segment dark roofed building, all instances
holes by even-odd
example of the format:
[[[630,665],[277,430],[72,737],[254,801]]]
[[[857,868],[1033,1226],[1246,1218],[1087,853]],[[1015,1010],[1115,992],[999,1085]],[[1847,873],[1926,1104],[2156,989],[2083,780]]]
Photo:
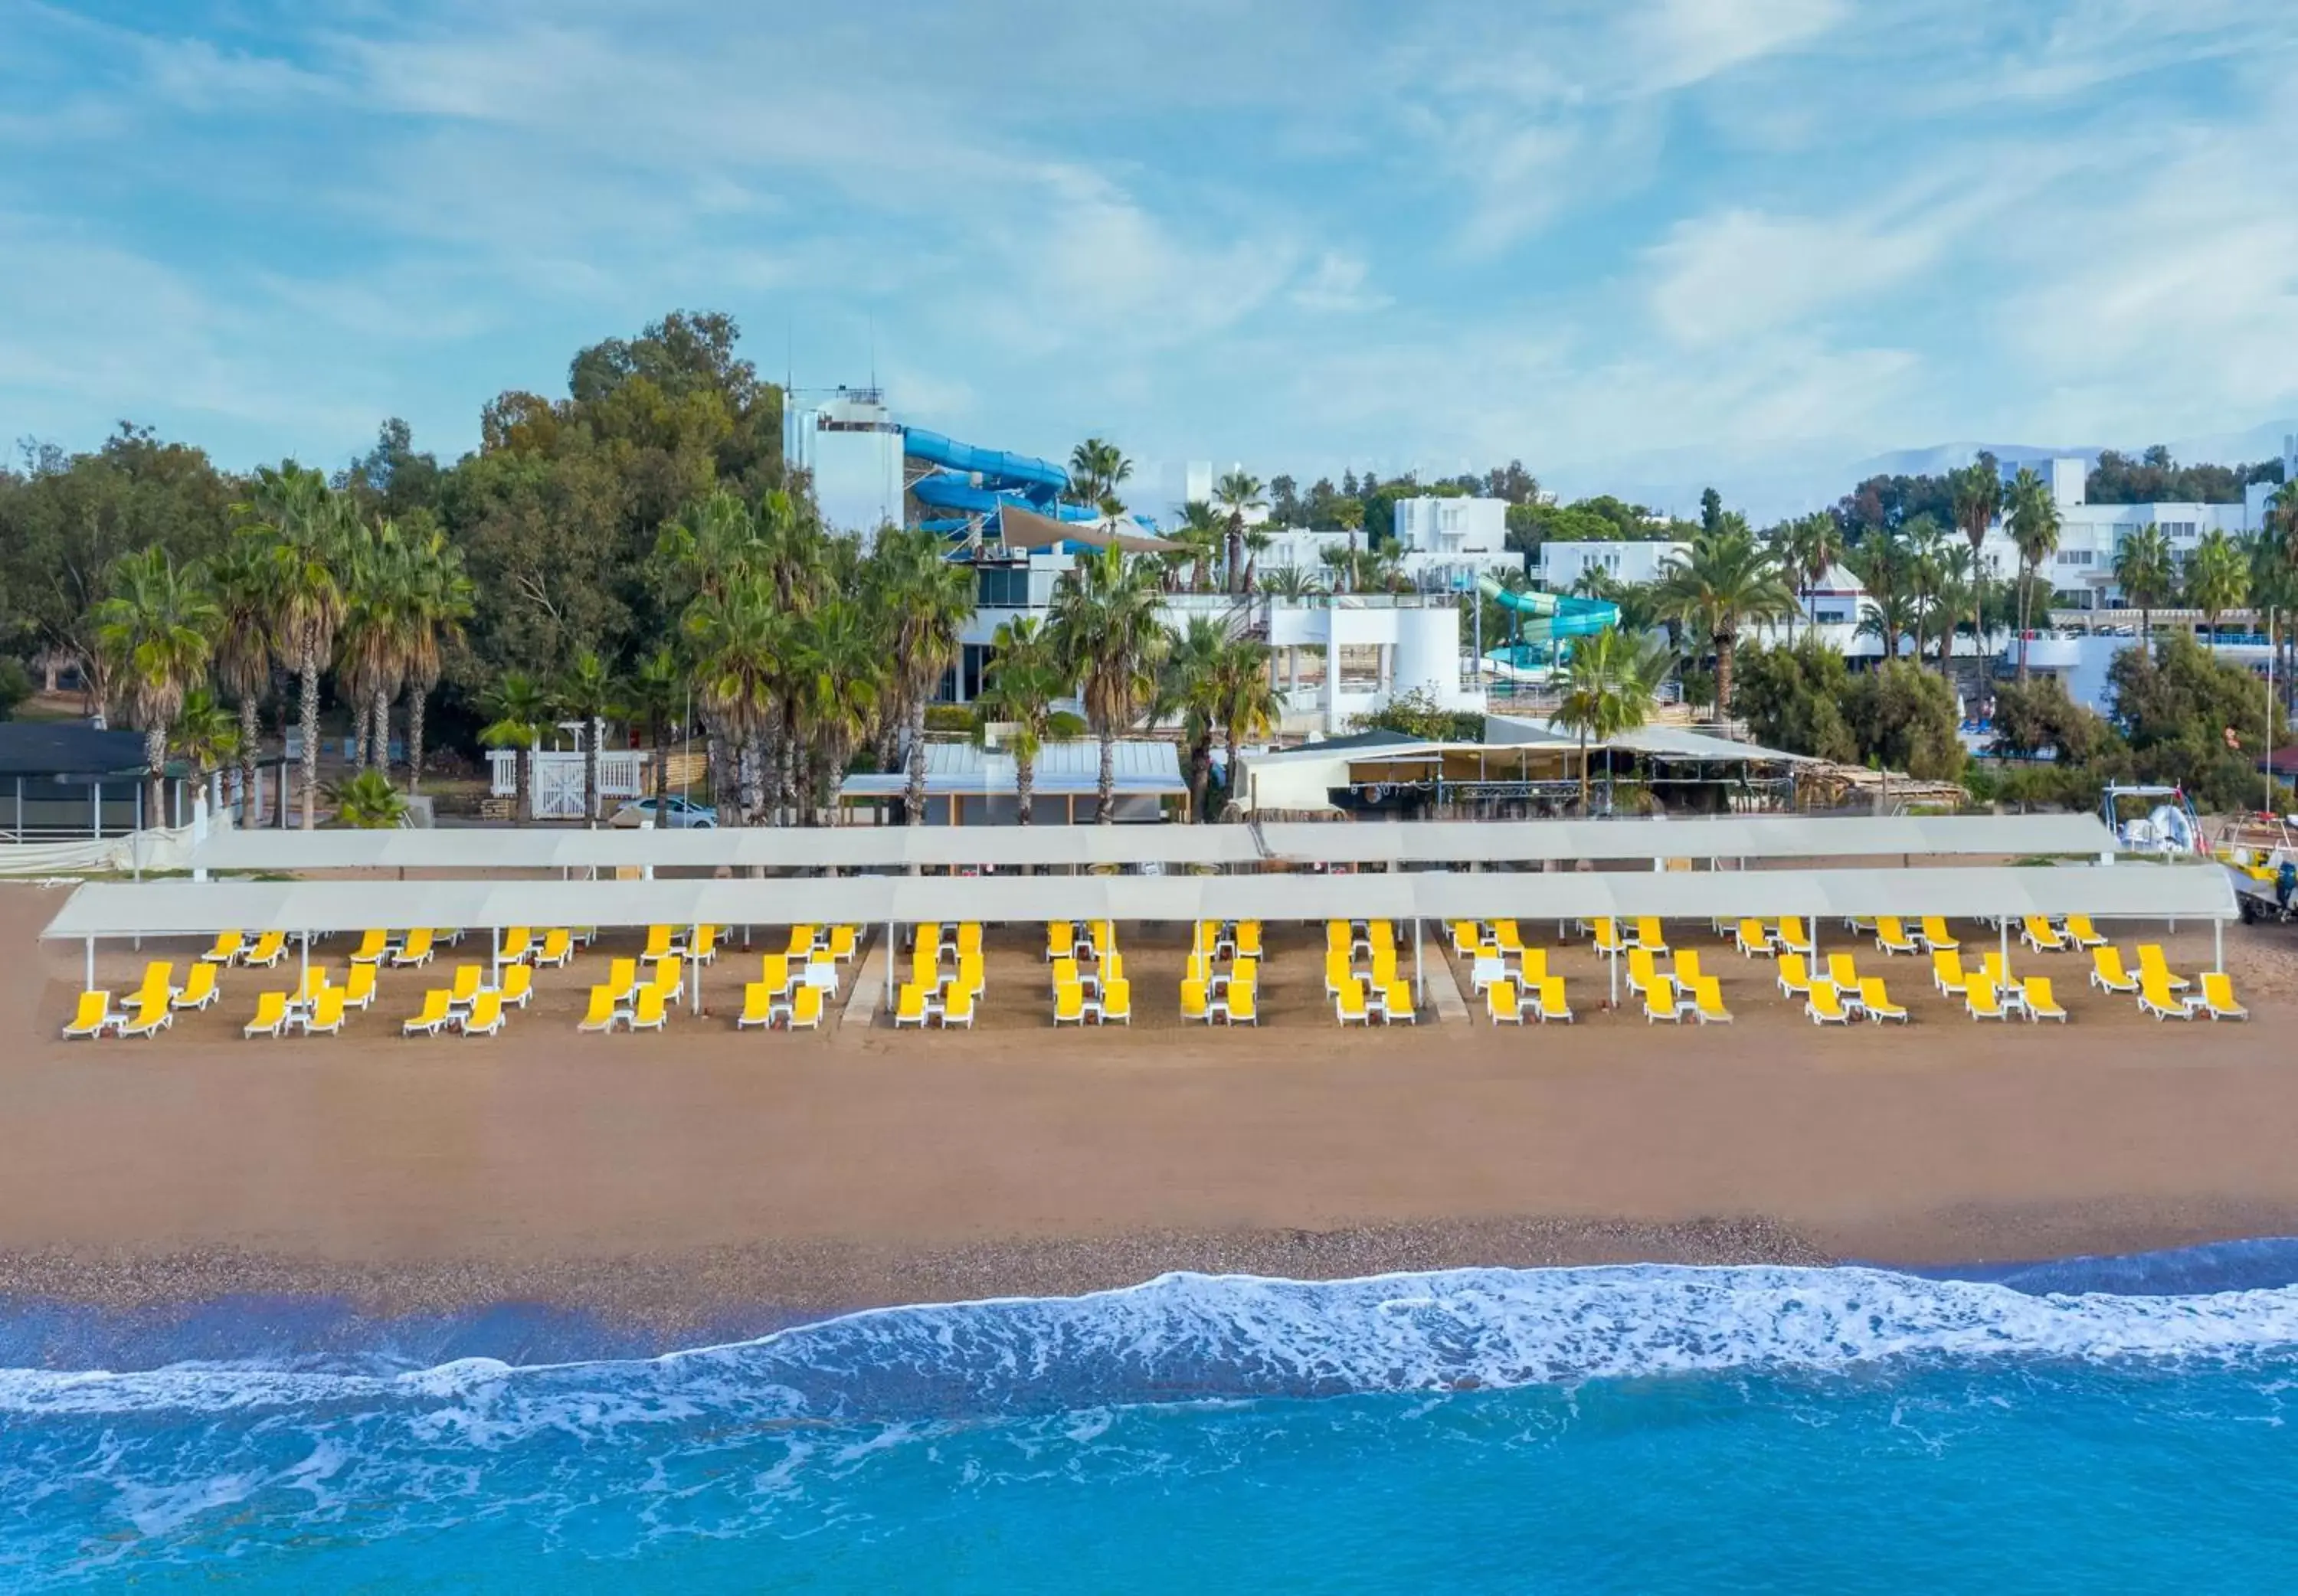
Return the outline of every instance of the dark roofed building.
[[[0,816],[5,816],[7,835],[17,840],[124,834],[138,828],[145,801],[147,746],[141,732],[102,729],[82,722],[0,721]],[[153,817],[149,824],[170,823],[189,798],[180,773],[171,772],[167,785],[169,815]]]

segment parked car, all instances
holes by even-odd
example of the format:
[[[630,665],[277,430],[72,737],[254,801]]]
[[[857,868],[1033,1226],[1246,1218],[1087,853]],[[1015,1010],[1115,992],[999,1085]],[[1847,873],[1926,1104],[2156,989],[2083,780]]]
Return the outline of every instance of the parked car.
[[[638,828],[650,821],[659,829],[713,829],[718,824],[715,809],[673,794],[657,800],[652,797],[627,802],[610,817],[609,825],[624,828]]]

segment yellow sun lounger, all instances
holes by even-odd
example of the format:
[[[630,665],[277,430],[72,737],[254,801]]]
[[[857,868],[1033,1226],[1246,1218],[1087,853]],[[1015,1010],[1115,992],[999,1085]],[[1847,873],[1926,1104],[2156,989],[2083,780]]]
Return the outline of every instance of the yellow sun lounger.
[[[906,981],[898,988],[894,1021],[897,1030],[905,1025],[914,1025],[923,1029],[926,1015],[925,1002],[929,988],[921,983]]]
[[[1080,981],[1066,981],[1057,986],[1054,996],[1054,1022],[1056,1028],[1064,1023],[1075,1023],[1081,1026],[1085,1023],[1083,987]]]
[[[1368,1026],[1370,1014],[1366,985],[1360,978],[1351,975],[1342,984],[1335,997],[1336,1021],[1343,1026],[1352,1023]]]
[[[1890,999],[1882,978],[1866,976],[1858,982],[1859,1005],[1867,1018],[1874,1022],[1895,1021],[1904,1024],[1909,1021],[1908,1010]]]
[[[500,961],[506,963],[523,963],[535,951],[535,945],[531,927],[514,927],[506,930],[500,947]]]
[[[1642,1009],[1648,1023],[1661,1020],[1680,1024],[1687,1005],[1679,997],[1673,977],[1657,976],[1644,990]]]
[[[269,967],[275,965],[285,955],[286,946],[285,933],[279,931],[267,931],[260,934],[252,947],[244,955],[243,963],[251,967]]]
[[[1600,955],[1616,955],[1626,950],[1628,946],[1619,930],[1616,920],[1605,916],[1595,921],[1593,930],[1593,947]]]
[[[1238,1023],[1246,1023],[1257,1026],[1257,988],[1252,982],[1239,982],[1233,979],[1226,992],[1222,1012],[1225,1024],[1233,1026]]]
[[[267,1037],[276,1039],[282,1036],[288,1019],[287,994],[279,990],[260,993],[254,1016],[244,1028],[243,1033],[245,1038]]]
[[[1805,955],[1795,953],[1786,953],[1780,956],[1778,963],[1778,982],[1784,996],[1791,997],[1800,995],[1807,996],[1814,982],[1806,968]]]
[[[578,1031],[591,1033],[610,1032],[622,1014],[616,994],[608,985],[599,984],[591,987],[585,1015],[578,1024]]]
[[[1950,996],[1962,996],[1971,976],[1962,966],[1959,953],[1951,948],[1933,951],[1931,956],[1934,981],[1942,994]]]
[[[377,963],[389,955],[388,935],[385,930],[370,928],[364,932],[361,942],[348,955],[353,963]]]
[[[2143,943],[2137,947],[2142,980],[2150,973],[2160,977],[2163,986],[2174,992],[2184,992],[2190,984],[2186,980],[2173,973],[2168,969],[2161,945]]]
[[[1659,917],[1643,916],[1636,921],[1636,946],[1657,955],[1668,953],[1670,949]]]
[[[1202,979],[1190,979],[1182,980],[1179,988],[1179,1015],[1185,1021],[1199,1021],[1210,1023],[1211,1014],[1207,982]]]
[[[649,986],[637,988],[626,1022],[630,1030],[649,1029],[661,1031],[666,1029],[666,999],[665,992],[660,987]]]
[[[402,1036],[419,1034],[436,1036],[451,1017],[451,995],[445,988],[431,988],[426,992],[421,1008],[417,1015],[402,1022]]]
[[[2236,1001],[2229,975],[2221,972],[2204,972],[2201,979],[2201,997],[2189,1005],[2192,1011],[2206,1013],[2215,1021],[2221,1019],[2247,1020],[2248,1011]]]
[[[1777,922],[1776,943],[1782,951],[1801,954],[1807,957],[1813,956],[1814,950],[1813,940],[1801,916],[1781,916]]]
[[[532,994],[533,971],[532,966],[523,963],[507,965],[500,972],[500,985],[495,989],[502,1004],[526,1007]]]
[[[1856,994],[1859,988],[1859,980],[1853,955],[1846,953],[1834,953],[1827,955],[1827,965],[1830,980],[1842,994]]]
[[[793,997],[789,1024],[791,1030],[819,1029],[823,1013],[824,990],[815,987],[800,987]],[[971,1025],[971,999],[967,996],[960,1022]],[[944,1025],[951,1023],[951,1011],[946,1008],[943,1019]],[[957,1007],[954,1001],[950,1009]]]
[[[1967,979],[1963,991],[1967,1013],[1975,1020],[2008,1020],[2008,1012],[2000,1002],[1998,983],[1983,974],[1975,974]]]
[[[1733,1017],[1722,1000],[1719,979],[1713,977],[1699,977],[1693,980],[1690,985],[1695,1015],[1702,1024],[1732,1022]]]
[[[1628,951],[1624,984],[1631,994],[1648,995],[1661,979],[1657,970],[1653,952],[1640,947],[1633,947]]]
[[[538,968],[558,968],[570,962],[573,953],[571,934],[566,928],[552,928],[546,931],[533,961]]]
[[[111,992],[103,990],[87,990],[80,994],[73,1019],[63,1027],[62,1035],[65,1039],[94,1039],[118,1024],[122,1017],[111,1008]]]
[[[244,935],[236,929],[219,932],[211,947],[201,956],[203,963],[228,966],[236,963],[246,948]]]
[[[1565,980],[1562,976],[1551,975],[1542,980],[1533,992],[1535,1017],[1544,1023],[1554,1021],[1570,1023],[1575,1022],[1575,1017],[1567,1000]]]
[[[1905,954],[1918,955],[1922,951],[1922,946],[1907,933],[1903,922],[1898,917],[1882,916],[1878,918],[1875,930],[1875,939],[1878,948],[1888,955]]]
[[[311,1006],[300,1025],[305,1036],[339,1034],[346,1016],[344,989],[338,988],[328,988],[319,992],[312,1001]]]
[[[2139,983],[2124,967],[2120,949],[2112,944],[2092,948],[2093,968],[2089,976],[2090,983],[2104,991],[2113,994],[2136,995],[2139,990]]]
[[[1923,916],[1920,923],[1924,945],[1932,952],[1955,951],[1960,948],[1960,942],[1947,930],[1945,920],[1940,915]]]
[[[1104,983],[1100,996],[1100,1017],[1103,1024],[1121,1023],[1130,1025],[1130,985],[1128,980],[1121,976],[1110,979]]]
[[[1804,1013],[1816,1024],[1848,1024],[1851,1015],[1841,1001],[1841,996],[1832,982],[1814,980],[1809,986]]]
[[[1691,949],[1681,949],[1674,953],[1673,974],[1679,987],[1688,991],[1704,977],[1699,953]]]
[[[1493,1024],[1509,1023],[1521,1025],[1525,1020],[1518,989],[1515,981],[1504,979],[1492,984],[1485,992],[1488,1017]]]
[[[2062,952],[2070,950],[2064,935],[2044,916],[2029,915],[2022,918],[2020,940],[2039,952]]]
[[[2138,1004],[2141,1011],[2159,1020],[2174,1018],[2185,1021],[2193,1018],[2188,1001],[2177,994],[2159,972],[2148,972],[2141,974]]]
[[[1390,982],[1384,989],[1383,1003],[1384,1022],[1392,1025],[1400,1021],[1417,1024],[1417,1009],[1410,983],[1401,980]]]
[[[2064,1024],[2068,1013],[2056,1001],[2050,979],[2046,977],[2029,977],[2021,983],[2021,989],[2026,1015],[2029,1021],[2054,1020]]]
[[[1747,956],[1774,956],[1778,951],[1768,931],[1757,919],[1742,917],[1737,923],[1734,939],[1736,948]]]
[[[219,998],[215,963],[203,962],[191,967],[185,986],[175,994],[171,1005],[178,1009],[203,1010]]]
[[[434,932],[429,929],[417,929],[409,930],[403,945],[391,958],[392,965],[401,968],[419,967],[428,963],[434,955]]]
[[[2095,949],[2105,946],[2108,939],[2095,930],[2089,917],[2083,914],[2071,914],[2066,917],[2065,925],[2066,934],[2080,948]]]

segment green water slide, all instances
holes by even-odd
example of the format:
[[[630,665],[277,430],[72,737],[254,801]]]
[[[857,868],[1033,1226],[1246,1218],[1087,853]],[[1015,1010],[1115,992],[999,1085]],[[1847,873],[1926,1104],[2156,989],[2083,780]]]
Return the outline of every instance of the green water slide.
[[[1591,635],[1617,626],[1620,616],[1617,606],[1610,602],[1540,591],[1509,590],[1489,576],[1478,578],[1478,591],[1513,613],[1514,635],[1509,645],[1487,651],[1486,659],[1517,667],[1528,667],[1552,663],[1556,643]]]

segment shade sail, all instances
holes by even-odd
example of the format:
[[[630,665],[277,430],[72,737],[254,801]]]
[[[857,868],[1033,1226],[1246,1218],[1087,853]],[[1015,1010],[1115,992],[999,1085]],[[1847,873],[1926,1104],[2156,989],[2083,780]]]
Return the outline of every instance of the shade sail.
[[[1676,920],[1798,914],[1820,919],[1880,914],[2009,917],[2086,914],[2096,918],[2231,919],[2237,912],[2226,872],[2211,864],[1955,867],[1873,870],[1561,872],[936,877],[883,876],[789,880],[89,882],[77,889],[43,935],[52,938],[207,935],[224,930],[322,932],[426,925],[481,930],[512,926],[792,923],[1114,919],[1130,922],[1182,922],[1202,918],[1299,922],[1335,918],[1554,920],[1653,915]]]
[[[770,828],[683,831],[488,829],[313,831],[226,831],[212,836],[194,856],[197,866],[215,871],[397,868],[452,870],[768,867],[784,869],[1128,864],[1509,864],[1579,860],[2098,855],[2112,850],[2112,839],[2095,815],[2021,816],[1851,817],[1757,816],[1664,820],[1330,823],[1271,823],[1251,827],[1164,825]]]
[[[1064,542],[1101,550],[1112,544],[1130,553],[1157,553],[1176,551],[1182,546],[1151,535],[1110,531],[1104,524],[1064,522],[1008,502],[999,508],[1000,539],[1009,549],[1056,547]]]

